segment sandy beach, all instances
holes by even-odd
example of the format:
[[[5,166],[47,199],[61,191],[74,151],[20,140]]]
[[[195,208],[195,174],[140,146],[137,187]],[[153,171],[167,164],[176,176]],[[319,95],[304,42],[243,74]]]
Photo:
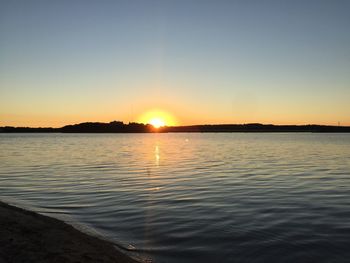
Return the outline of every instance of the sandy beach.
[[[61,221],[0,202],[0,263],[28,263],[33,262],[40,263],[49,263],[91,262],[136,263],[137,261],[132,259],[116,249],[112,243],[86,234]]]

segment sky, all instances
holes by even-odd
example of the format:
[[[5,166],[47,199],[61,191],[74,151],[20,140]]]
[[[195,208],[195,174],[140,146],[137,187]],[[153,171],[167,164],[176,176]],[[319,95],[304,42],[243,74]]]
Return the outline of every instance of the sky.
[[[163,0],[159,1],[141,0],[110,1],[106,0],[85,1],[71,0],[50,1],[22,0],[0,0],[0,126],[60,127],[64,125],[88,121],[108,122],[116,119],[126,123],[142,120],[142,116],[150,112],[166,112],[176,125],[234,123],[313,124],[350,125],[350,1],[344,0],[256,0],[211,0]]]

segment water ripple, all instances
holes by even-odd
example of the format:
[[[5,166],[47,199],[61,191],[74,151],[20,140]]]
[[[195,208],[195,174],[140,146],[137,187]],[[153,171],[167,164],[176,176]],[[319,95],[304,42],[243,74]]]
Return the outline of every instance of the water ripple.
[[[350,134],[231,134],[222,134],[55,134],[0,134],[0,199],[11,201],[42,213],[57,217],[78,226],[83,230],[112,240],[121,248],[151,262],[284,262],[347,262],[350,257],[349,245],[350,233]]]

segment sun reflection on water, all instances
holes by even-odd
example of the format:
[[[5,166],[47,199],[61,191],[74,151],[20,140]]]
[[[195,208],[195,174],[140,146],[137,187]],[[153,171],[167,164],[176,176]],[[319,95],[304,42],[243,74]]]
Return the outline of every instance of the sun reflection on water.
[[[160,158],[160,154],[159,147],[157,144],[155,147],[155,163],[157,167],[159,166]]]

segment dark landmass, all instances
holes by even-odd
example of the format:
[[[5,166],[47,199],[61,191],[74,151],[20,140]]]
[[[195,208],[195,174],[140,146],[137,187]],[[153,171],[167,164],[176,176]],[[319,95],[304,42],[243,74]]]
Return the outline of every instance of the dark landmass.
[[[166,127],[162,128],[162,131],[167,132],[328,132],[350,132],[350,126],[337,126],[315,125],[279,125],[265,124],[254,123],[250,124],[232,124],[210,125],[200,125],[186,126]]]
[[[167,126],[156,129],[152,125],[148,124],[133,123],[125,124],[119,121],[114,121],[109,123],[91,122],[69,125],[59,128],[41,128],[19,127],[0,127],[0,133],[48,133],[52,132],[59,133],[150,133],[157,132],[161,133],[174,132],[309,132],[320,133],[324,132],[329,133],[346,133],[350,132],[350,126],[308,125],[278,125],[254,123],[248,124],[228,124],[206,125],[176,126]]]
[[[133,123],[125,124],[119,121],[113,121],[109,123],[93,122],[88,122],[77,124],[71,125],[67,125],[63,127],[59,128],[42,128],[20,127],[14,127],[8,126],[4,127],[0,127],[0,132],[7,133],[48,133],[52,132],[59,133],[145,133],[154,131],[154,126],[147,124],[148,125],[137,123]]]
[[[68,263],[78,262],[91,263],[101,262],[102,263],[137,263],[137,261],[132,259],[121,252],[114,247],[113,243],[82,233],[71,226],[59,220],[45,216],[0,202],[0,263],[59,263],[63,262]]]

